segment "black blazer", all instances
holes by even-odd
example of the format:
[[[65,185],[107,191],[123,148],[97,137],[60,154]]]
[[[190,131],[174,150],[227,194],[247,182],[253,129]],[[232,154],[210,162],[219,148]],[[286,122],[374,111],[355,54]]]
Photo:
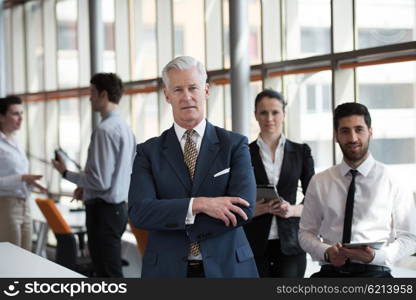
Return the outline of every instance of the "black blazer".
[[[314,174],[314,162],[311,153],[310,147],[306,144],[299,144],[286,139],[284,150],[284,156],[277,188],[279,195],[291,204],[296,204],[296,197],[298,184],[298,180],[301,180],[302,190],[304,195],[311,178]],[[268,237],[273,214],[264,214],[252,219],[251,223],[244,226],[247,237],[255,256],[263,256],[267,248],[268,241]],[[277,217],[278,233],[282,252],[286,255],[294,255],[304,253],[298,243],[299,217],[293,217],[286,219]],[[261,158],[259,148],[256,140],[249,145],[252,163],[257,184],[269,184],[268,178]]]

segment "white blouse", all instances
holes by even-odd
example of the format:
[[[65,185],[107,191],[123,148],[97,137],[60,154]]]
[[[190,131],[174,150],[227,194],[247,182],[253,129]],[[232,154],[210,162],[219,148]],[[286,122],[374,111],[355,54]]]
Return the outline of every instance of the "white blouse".
[[[269,147],[263,140],[260,135],[257,140],[257,144],[259,147],[260,156],[262,160],[269,182],[269,184],[276,186],[279,180],[284,154],[284,147],[286,139],[282,133],[280,138],[278,147],[276,148],[274,156],[275,160],[273,161],[271,152]],[[276,216],[273,216],[268,238],[269,240],[278,239],[278,233]]]
[[[30,193],[30,187],[20,178],[24,174],[28,174],[29,168],[29,162],[23,150],[13,136],[7,137],[4,133],[0,131],[0,196],[7,196],[23,198],[27,198]]]

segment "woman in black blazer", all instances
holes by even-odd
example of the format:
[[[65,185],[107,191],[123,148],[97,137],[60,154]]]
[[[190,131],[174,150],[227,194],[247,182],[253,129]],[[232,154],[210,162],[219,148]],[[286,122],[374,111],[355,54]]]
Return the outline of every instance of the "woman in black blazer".
[[[273,90],[265,90],[258,94],[255,100],[255,115],[261,131],[258,139],[249,145],[257,185],[271,184],[275,185],[281,198],[279,203],[278,199],[267,202],[257,199],[255,216],[251,222],[244,227],[255,257],[260,277],[294,277],[303,278],[306,267],[306,254],[300,247],[298,241],[299,220],[304,204],[296,204],[296,197],[299,179],[304,194],[311,178],[314,174],[314,164],[310,148],[307,144],[299,144],[286,139],[282,133],[282,129],[285,115],[285,103],[281,94]]]

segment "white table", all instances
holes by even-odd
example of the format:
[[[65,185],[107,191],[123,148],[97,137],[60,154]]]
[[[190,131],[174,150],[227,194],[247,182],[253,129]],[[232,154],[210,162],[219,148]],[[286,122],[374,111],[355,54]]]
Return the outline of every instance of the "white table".
[[[2,242],[0,245],[0,278],[84,278],[86,277],[55,263],[12,244],[7,242]]]

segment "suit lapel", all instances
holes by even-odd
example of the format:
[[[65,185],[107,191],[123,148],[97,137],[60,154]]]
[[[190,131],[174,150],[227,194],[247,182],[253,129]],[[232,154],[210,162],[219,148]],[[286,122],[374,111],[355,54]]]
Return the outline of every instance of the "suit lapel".
[[[196,166],[192,188],[192,194],[196,194],[201,184],[204,180],[209,172],[217,156],[220,149],[220,145],[214,126],[207,121],[204,136],[202,140],[201,145],[198,156]]]
[[[187,190],[191,190],[192,183],[189,174],[189,172],[185,164],[182,150],[173,126],[167,131],[166,139],[163,144],[163,153],[166,159],[171,166],[175,173],[182,183]]]
[[[251,153],[252,157],[252,161],[256,177],[256,183],[259,184],[269,184],[269,181],[266,173],[265,168],[260,155],[260,150],[256,140],[253,144],[252,147],[252,151]]]
[[[281,169],[280,174],[288,174],[290,173],[292,168],[292,164],[294,161],[293,154],[294,150],[290,141],[286,139],[285,145],[284,148],[284,155]],[[279,176],[279,180],[277,185],[277,189],[278,191],[284,188],[285,184],[285,180],[286,176]]]

